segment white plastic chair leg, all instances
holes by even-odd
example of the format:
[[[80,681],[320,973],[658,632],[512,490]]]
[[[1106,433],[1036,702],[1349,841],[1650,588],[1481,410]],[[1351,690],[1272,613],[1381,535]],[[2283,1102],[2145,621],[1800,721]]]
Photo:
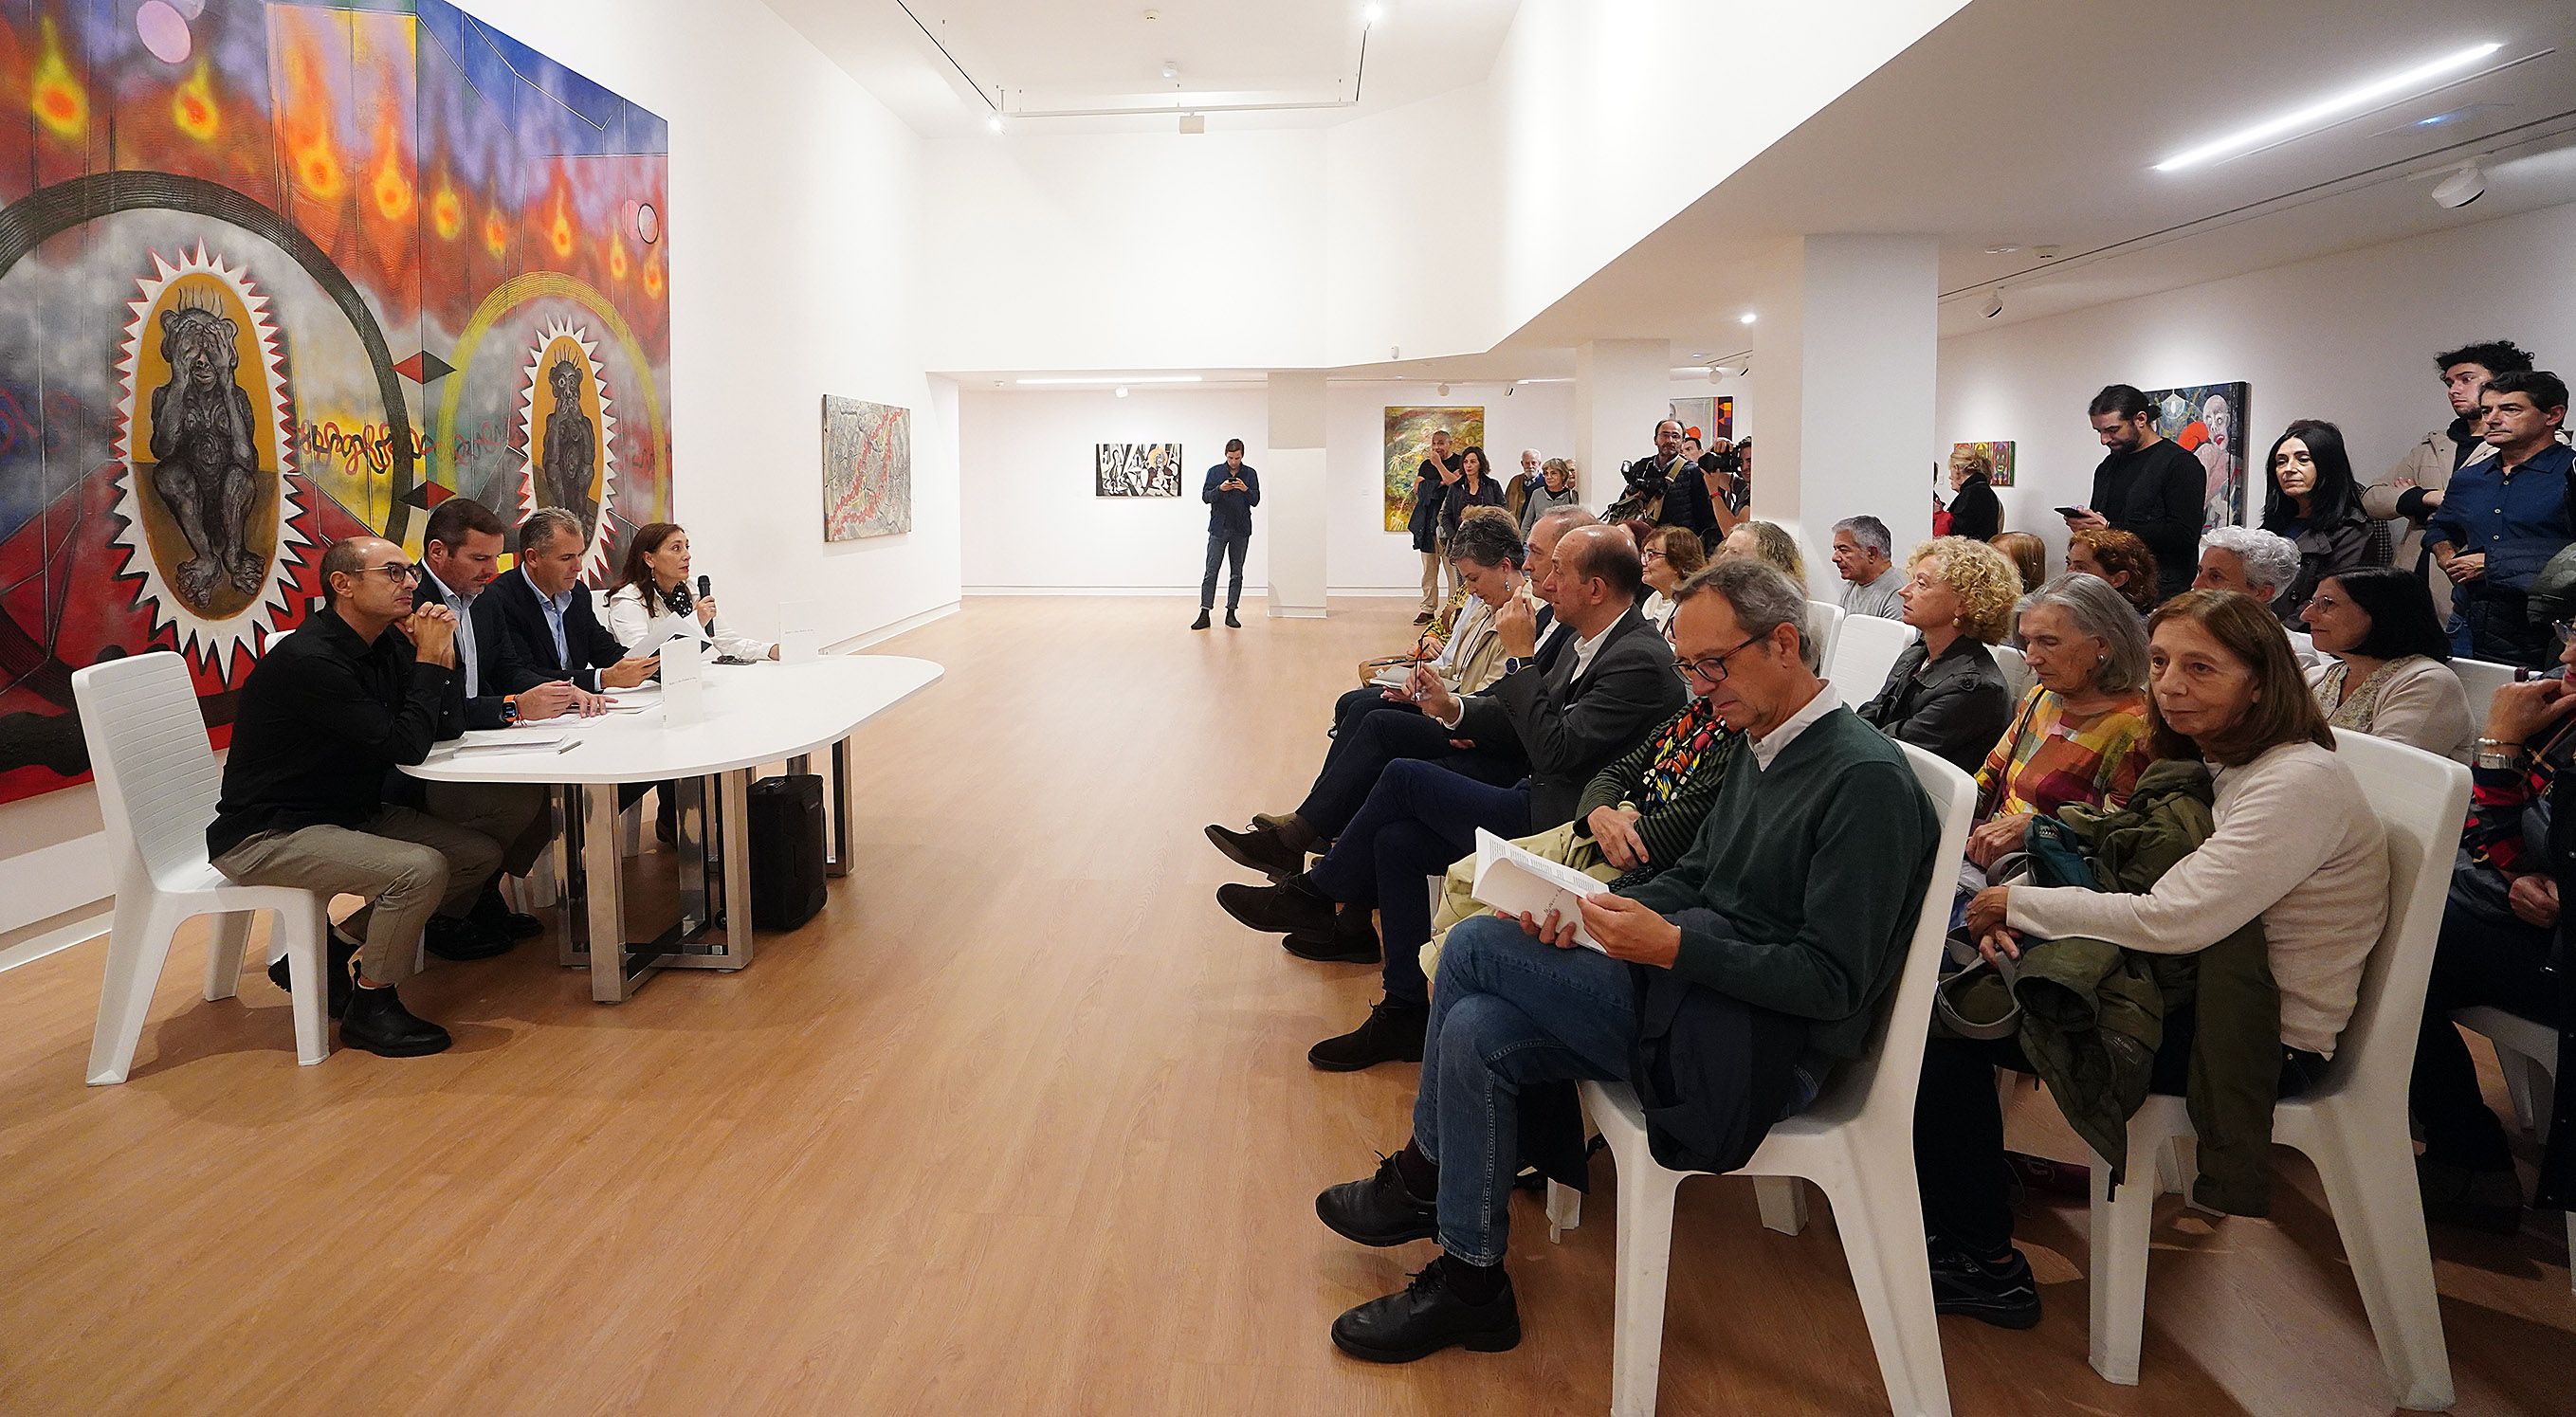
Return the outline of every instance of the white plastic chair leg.
[[[2546,1073],[2532,1061],[2509,1049],[2498,1047],[2496,1052],[2517,1127],[2527,1131],[2535,1131],[2541,1115],[2536,1106],[2534,1083],[2547,1086]]]
[[[2399,1396],[2397,1406],[2411,1410],[2445,1410],[2453,1404],[2454,1393],[2412,1154],[2402,1117],[2371,1118],[2350,1110],[2296,1143],[2316,1165],[2389,1377]]]
[[[1796,1177],[1754,1177],[1758,1209],[1762,1225],[1781,1234],[1795,1236],[1802,1233],[1808,1222],[1806,1189]]]
[[[255,912],[237,911],[211,916],[204,993],[205,1000],[216,1001],[235,996],[243,964],[249,927]]]
[[[1549,1236],[1551,1243],[1561,1243],[1564,1233],[1579,1228],[1581,1221],[1582,1193],[1554,1181],[1547,1183],[1546,1212],[1549,1223]]]
[[[1613,1417],[1651,1417],[1657,1406],[1674,1211],[1681,1174],[1654,1163],[1639,1135],[1635,1157],[1619,1157],[1620,1204],[1616,1225],[1616,1269],[1614,1311]]]
[[[327,987],[326,970],[328,929],[327,903],[317,894],[308,907],[280,910],[274,929],[284,939],[291,986],[291,1010],[300,1066],[314,1066],[328,1057],[329,1047],[326,1014]]]
[[[2116,1196],[2107,1195],[2109,1167],[2097,1154],[2091,1158],[2090,1254],[2090,1364],[2108,1383],[2131,1386],[2138,1385],[2148,1265],[2155,1192],[2147,1178],[2133,1174],[2126,1178]],[[2132,1131],[2130,1153],[2139,1155],[2141,1138]]]
[[[120,890],[113,918],[87,1080],[92,1085],[117,1085],[126,1081],[157,983],[166,961],[177,920],[168,917],[148,891]]]
[[[1828,1193],[1893,1412],[1901,1417],[1949,1417],[1951,1409],[1924,1244],[1920,1199],[1912,1166],[1888,1165],[1883,1157],[1864,1163],[1854,1160],[1848,1189]],[[1793,1192],[1804,1211],[1803,1187]]]

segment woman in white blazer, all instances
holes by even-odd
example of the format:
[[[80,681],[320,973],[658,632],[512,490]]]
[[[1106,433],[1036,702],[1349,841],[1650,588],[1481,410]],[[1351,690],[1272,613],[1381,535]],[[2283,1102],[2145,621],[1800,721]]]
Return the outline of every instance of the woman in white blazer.
[[[654,654],[666,640],[683,635],[712,643],[724,659],[751,661],[777,658],[778,645],[738,634],[718,623],[715,598],[695,595],[692,579],[689,535],[677,523],[655,522],[639,528],[631,541],[620,584],[608,600],[608,628],[633,654]]]

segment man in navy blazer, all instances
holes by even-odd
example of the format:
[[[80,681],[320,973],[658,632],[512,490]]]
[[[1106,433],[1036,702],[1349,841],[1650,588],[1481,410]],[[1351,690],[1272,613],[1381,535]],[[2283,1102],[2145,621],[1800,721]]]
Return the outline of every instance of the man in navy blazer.
[[[566,682],[592,694],[639,685],[659,667],[655,656],[629,656],[620,641],[598,622],[589,592],[578,580],[587,541],[578,518],[559,508],[543,508],[531,514],[517,529],[517,569],[498,577],[474,600],[474,633],[485,667],[481,687],[485,693],[521,694],[542,684]]]

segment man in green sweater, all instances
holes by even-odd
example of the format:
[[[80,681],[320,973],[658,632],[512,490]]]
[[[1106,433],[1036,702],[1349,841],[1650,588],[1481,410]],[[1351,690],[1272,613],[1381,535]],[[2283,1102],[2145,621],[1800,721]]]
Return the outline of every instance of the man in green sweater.
[[[1628,897],[1605,893],[1580,901],[1580,919],[1478,916],[1453,928],[1439,965],[1410,1143],[1368,1177],[1319,1194],[1318,1215],[1346,1239],[1381,1247],[1436,1237],[1444,1253],[1401,1292],[1356,1306],[1333,1324],[1333,1341],[1347,1354],[1376,1362],[1407,1362],[1454,1345],[1499,1352],[1519,1342],[1517,1307],[1504,1268],[1508,1199],[1522,1156],[1518,1109],[1524,1093],[1585,1078],[1626,1081],[1641,1050],[1655,1058],[1660,1097],[1647,1099],[1658,1153],[1728,1151],[1738,1166],[1773,1123],[1810,1103],[1834,1061],[1857,1056],[1900,966],[1932,868],[1939,823],[1901,749],[1844,708],[1812,668],[1803,593],[1776,570],[1751,559],[1724,558],[1681,585],[1672,631],[1681,672],[1741,737],[1730,748],[1723,785],[1687,855]]]

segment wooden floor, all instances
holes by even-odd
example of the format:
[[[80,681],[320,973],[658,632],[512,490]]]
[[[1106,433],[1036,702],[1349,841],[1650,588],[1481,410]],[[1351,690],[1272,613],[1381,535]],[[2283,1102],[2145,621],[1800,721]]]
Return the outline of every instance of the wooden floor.
[[[130,1083],[82,1086],[103,950],[94,944],[0,976],[0,1411],[11,1413],[1601,1413],[1608,1405],[1615,1177],[1600,1157],[1585,1226],[1551,1247],[1535,1205],[1517,1199],[1511,1261],[1528,1335],[1519,1350],[1379,1369],[1340,1358],[1325,1331],[1343,1307],[1398,1286],[1431,1250],[1367,1251],[1331,1236],[1312,1214],[1318,1187],[1362,1174],[1406,1136],[1413,1068],[1328,1077],[1306,1067],[1307,1045],[1356,1021],[1375,992],[1373,970],[1301,963],[1219,913],[1211,889],[1235,877],[1199,827],[1293,804],[1321,752],[1325,708],[1361,655],[1397,649],[1409,633],[1402,601],[1346,601],[1329,622],[1266,621],[1193,635],[1176,600],[989,599],[883,647],[946,664],[947,680],[862,731],[858,868],[807,928],[768,938],[746,973],[664,975],[627,1006],[597,1006],[544,940],[482,965],[437,964],[406,996],[459,1035],[454,1052],[409,1062],[344,1052],[297,1069],[284,997],[254,972],[233,1001],[202,1002],[196,935],[173,953]],[[1941,1321],[1953,1402],[1964,1413],[2366,1413],[2389,1409],[2378,1360],[2313,1174],[2287,1151],[2275,1221],[2167,1216],[2157,1229],[2142,1387],[2109,1387],[2088,1368],[2082,1210],[2034,1203],[2025,1227],[2048,1317],[2028,1334]],[[1717,1178],[1683,1189],[1661,1387],[1665,1413],[1876,1413],[1886,1402],[1830,1220],[1792,1240],[1758,1227],[1748,1183]],[[2576,1307],[2553,1214],[2514,1239],[2434,1235],[2460,1412],[2576,1411]],[[2078,1156],[2041,1103],[2019,1109],[2020,1143]]]

